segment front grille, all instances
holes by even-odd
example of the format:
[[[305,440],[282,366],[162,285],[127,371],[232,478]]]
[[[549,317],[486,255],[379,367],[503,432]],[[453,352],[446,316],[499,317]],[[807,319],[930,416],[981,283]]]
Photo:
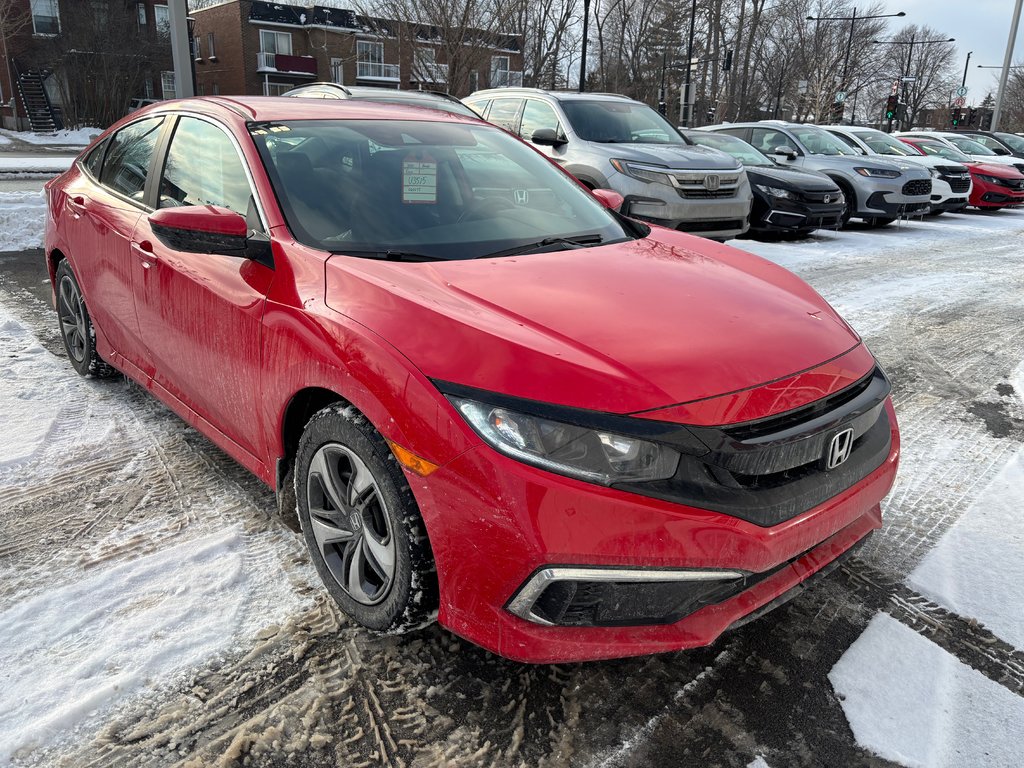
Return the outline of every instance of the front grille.
[[[891,427],[884,405],[891,388],[881,369],[876,368],[863,379],[835,394],[798,409],[759,421],[723,427],[687,427],[710,450],[702,456],[683,455],[677,474],[671,479],[647,483],[623,484],[622,489],[737,517],[764,527],[775,525],[809,510],[856,484],[883,463],[891,446]],[[833,469],[825,469],[825,456],[835,435],[847,429],[853,429],[853,447],[848,459]]]
[[[930,195],[932,186],[931,179],[925,180],[913,180],[906,183],[902,189],[902,193],[907,196]]]
[[[964,177],[943,176],[943,179],[947,182],[954,193],[966,193],[970,190],[971,182],[969,174]]]
[[[845,202],[841,192],[837,190],[833,192],[807,192],[801,193],[800,198],[803,202],[818,204],[841,204]]]
[[[677,172],[670,175],[669,179],[681,197],[685,199],[714,199],[734,197],[739,187],[740,176],[734,172],[727,174],[705,171],[695,172]]]
[[[714,199],[734,197],[737,191],[735,187],[730,189],[707,190],[705,189],[678,189],[677,191],[680,196],[686,199]]]

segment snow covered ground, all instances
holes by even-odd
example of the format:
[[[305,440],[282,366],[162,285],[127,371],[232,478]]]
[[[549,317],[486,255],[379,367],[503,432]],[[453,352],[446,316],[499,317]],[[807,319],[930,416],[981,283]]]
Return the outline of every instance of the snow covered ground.
[[[352,626],[325,600],[297,538],[272,517],[273,497],[267,490],[138,388],[118,381],[81,381],[61,358],[39,256],[0,256],[0,586],[0,765],[10,758],[16,766],[312,765],[501,766],[804,766],[1016,766],[1023,763],[1024,483],[1024,210],[992,215],[956,215],[874,231],[826,232],[800,243],[734,242],[796,271],[844,313],[868,343],[891,378],[904,442],[900,476],[884,507],[885,525],[855,558],[783,608],[725,636],[712,648],[602,664],[526,668],[483,653],[434,626],[410,638],[379,638]],[[41,198],[1,197],[0,216],[9,205],[39,206]],[[29,213],[0,218],[0,236]]]
[[[99,128],[82,128],[82,129],[58,131],[52,134],[43,134],[26,131],[10,131],[4,130],[0,131],[0,141],[9,142],[9,137],[33,145],[54,145],[83,147],[88,145],[103,130]]]
[[[30,175],[45,176],[52,176],[66,171],[74,161],[74,157],[69,155],[39,155],[28,157],[10,157],[0,154],[0,178],[14,176],[26,176]]]
[[[20,191],[18,192],[0,192],[0,252],[42,247],[43,233],[45,224],[46,204],[44,194],[40,191]]]

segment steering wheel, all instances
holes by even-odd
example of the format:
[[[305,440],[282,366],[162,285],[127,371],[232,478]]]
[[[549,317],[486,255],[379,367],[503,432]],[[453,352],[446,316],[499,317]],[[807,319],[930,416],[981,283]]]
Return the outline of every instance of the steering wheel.
[[[498,197],[485,197],[476,201],[466,208],[460,216],[456,219],[456,223],[460,223],[464,221],[480,217],[480,214],[487,212],[496,212],[514,207],[512,203],[504,198]]]

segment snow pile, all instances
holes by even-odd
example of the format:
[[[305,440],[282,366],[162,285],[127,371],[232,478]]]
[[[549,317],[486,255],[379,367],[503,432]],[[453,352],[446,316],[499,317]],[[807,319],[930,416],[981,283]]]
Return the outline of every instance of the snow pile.
[[[52,389],[47,382],[32,374],[40,357],[48,354],[15,320],[0,318],[0,349],[6,362],[0,369],[0,413],[4,414],[4,433],[18,436],[18,440],[0,440],[0,468],[19,463],[35,454],[55,424],[59,411],[59,403],[53,402]]]
[[[966,665],[918,633],[884,613],[875,616],[863,634],[851,646],[828,675],[859,744],[882,757],[912,768],[932,768],[976,766],[1015,768],[1020,765],[1020,731],[1024,718],[1024,700]]]
[[[51,134],[44,134],[29,132],[19,132],[3,131],[4,134],[33,145],[45,145],[86,146],[97,136],[101,133],[103,129],[90,127],[73,130],[64,130]]]
[[[41,247],[43,243],[46,209],[46,202],[43,191],[20,191],[18,192],[0,192],[0,252],[20,250]]]
[[[198,664],[219,651],[244,621],[251,586],[247,584],[243,568],[245,544],[239,529],[231,529],[110,568],[22,602],[0,614],[0,762],[7,761],[18,749],[51,741],[55,732],[71,727],[97,708],[151,683],[164,682],[173,672]]]

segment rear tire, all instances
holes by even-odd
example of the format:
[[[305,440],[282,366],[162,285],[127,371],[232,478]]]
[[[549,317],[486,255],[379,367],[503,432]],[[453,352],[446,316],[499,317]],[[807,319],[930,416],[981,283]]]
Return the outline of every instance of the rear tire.
[[[119,373],[102,359],[96,351],[96,338],[95,331],[78,282],[68,261],[64,259],[59,264],[56,271],[56,283],[55,287],[58,321],[61,338],[71,363],[78,374],[85,377],[107,378]]]
[[[438,587],[433,556],[422,519],[407,480],[385,441],[361,414],[340,402],[323,409],[311,417],[300,440],[294,470],[299,523],[312,560],[329,594],[343,611],[356,622],[375,631],[396,634],[418,629],[434,620],[438,603]]]

